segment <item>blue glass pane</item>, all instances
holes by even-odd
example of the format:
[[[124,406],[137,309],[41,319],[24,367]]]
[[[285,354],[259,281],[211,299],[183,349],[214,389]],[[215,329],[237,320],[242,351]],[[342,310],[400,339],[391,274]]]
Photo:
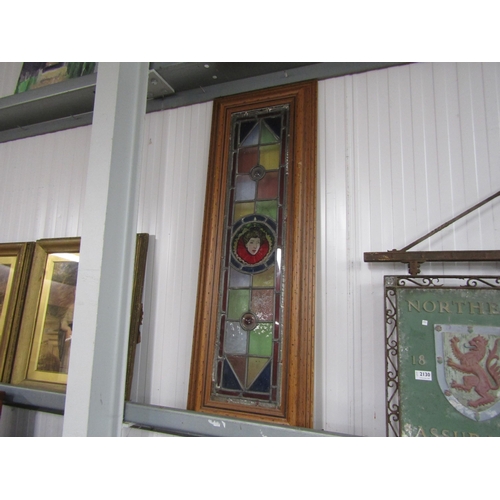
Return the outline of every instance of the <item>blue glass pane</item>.
[[[227,361],[224,361],[222,387],[228,389],[241,390],[241,387],[234,373],[229,365]]]
[[[271,365],[269,362],[262,372],[255,381],[250,388],[249,391],[254,392],[261,392],[268,393],[270,390],[270,383]]]

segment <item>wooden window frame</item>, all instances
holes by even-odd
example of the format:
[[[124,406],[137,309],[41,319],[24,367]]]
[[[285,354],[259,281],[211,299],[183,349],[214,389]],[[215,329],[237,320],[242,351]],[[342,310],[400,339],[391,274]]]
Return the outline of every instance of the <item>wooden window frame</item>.
[[[314,353],[316,253],[316,166],[317,144],[317,81],[311,81],[222,98],[214,101],[206,195],[201,254],[188,401],[188,409],[208,413],[308,428],[313,427]],[[226,204],[231,119],[232,113],[288,104],[290,111],[290,139],[287,184],[288,195],[285,258],[287,269],[284,303],[282,358],[283,362],[281,402],[277,410],[238,403],[211,400],[212,370],[217,329],[217,316],[223,248],[224,213]]]

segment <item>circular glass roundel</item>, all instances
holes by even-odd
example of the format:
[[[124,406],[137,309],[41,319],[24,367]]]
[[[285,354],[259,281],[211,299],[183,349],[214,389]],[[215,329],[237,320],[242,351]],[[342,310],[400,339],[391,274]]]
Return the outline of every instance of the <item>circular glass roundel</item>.
[[[256,181],[261,179],[265,176],[266,172],[265,168],[261,165],[257,165],[251,169],[250,173],[250,177],[254,180]]]
[[[254,329],[257,325],[257,319],[253,313],[249,312],[247,312],[242,316],[240,320],[240,324],[243,329],[247,331],[250,331]]]
[[[234,225],[233,234],[231,241],[231,263],[233,267],[242,272],[247,273],[257,273],[265,270],[274,263],[275,246],[276,238],[275,234],[276,228],[275,222],[267,217],[262,215],[250,215],[241,219]]]

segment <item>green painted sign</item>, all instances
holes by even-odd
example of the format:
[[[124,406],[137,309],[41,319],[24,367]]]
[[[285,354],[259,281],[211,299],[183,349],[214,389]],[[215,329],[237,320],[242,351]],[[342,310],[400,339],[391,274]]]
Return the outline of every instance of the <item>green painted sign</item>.
[[[394,321],[397,338],[397,383],[399,412],[399,432],[400,436],[457,437],[482,436],[500,436],[500,289],[486,285],[477,286],[468,281],[468,286],[448,287],[446,277],[435,281],[398,281],[398,277],[390,277],[393,281],[386,279],[386,296],[389,288],[394,314],[388,314]],[[387,287],[388,283],[398,283],[404,285]]]

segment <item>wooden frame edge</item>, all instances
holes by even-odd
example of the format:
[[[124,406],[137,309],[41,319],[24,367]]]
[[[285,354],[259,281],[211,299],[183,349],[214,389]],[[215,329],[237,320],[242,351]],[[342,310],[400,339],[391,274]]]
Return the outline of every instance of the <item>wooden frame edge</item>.
[[[312,81],[214,100],[203,230],[204,251],[200,257],[200,267],[187,409],[192,410],[304,427],[313,427],[314,367],[315,282],[316,276],[316,179],[317,133],[317,81]],[[231,113],[241,110],[274,105],[286,101],[293,101],[293,143],[290,150],[292,156],[290,185],[294,202],[288,207],[291,230],[287,240],[287,262],[291,262],[292,272],[289,278],[292,287],[287,288],[285,328],[289,330],[288,339],[283,343],[289,357],[289,366],[283,370],[283,405],[280,411],[268,411],[252,408],[235,407],[225,404],[213,404],[209,402],[211,362],[213,354],[219,291],[220,259],[215,257],[222,254],[222,227],[226,198],[227,169],[220,167],[227,165],[228,155],[226,144]],[[217,207],[213,206],[214,200],[218,200]]]

